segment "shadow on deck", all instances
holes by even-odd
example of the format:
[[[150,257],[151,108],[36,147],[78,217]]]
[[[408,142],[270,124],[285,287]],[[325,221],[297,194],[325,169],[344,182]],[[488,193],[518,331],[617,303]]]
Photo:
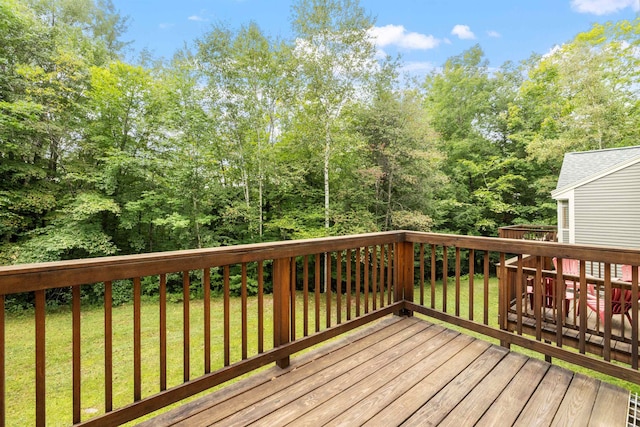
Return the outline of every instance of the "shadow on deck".
[[[193,426],[216,425],[324,425],[536,425],[625,425],[629,396],[628,391],[515,352],[416,318],[394,316],[380,321],[298,357],[293,358],[290,367],[283,369],[273,367],[145,422],[144,426],[188,425]]]

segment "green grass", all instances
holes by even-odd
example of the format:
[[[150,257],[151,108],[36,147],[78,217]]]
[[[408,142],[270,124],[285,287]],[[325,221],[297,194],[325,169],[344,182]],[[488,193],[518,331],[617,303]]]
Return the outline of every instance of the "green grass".
[[[6,391],[7,426],[33,425],[35,418],[35,382],[34,365],[35,353],[33,312],[19,315],[9,314],[6,320]],[[72,404],[71,313],[65,309],[46,314],[46,361],[47,426],[71,425]],[[82,420],[104,413],[104,397],[103,310],[99,307],[83,307],[81,331],[82,335]],[[133,308],[130,303],[113,309],[114,408],[130,404],[133,398]],[[159,310],[157,301],[149,300],[142,303],[142,395],[146,397],[159,392]],[[180,384],[183,377],[182,302],[167,304],[167,368],[168,388]],[[190,361],[191,379],[204,374],[204,361],[203,300],[191,300],[190,305],[191,351]],[[223,303],[221,298],[212,298],[211,303],[212,371],[223,367],[223,326],[222,319]],[[241,318],[240,298],[231,298],[231,363],[241,360]],[[258,349],[257,298],[251,296],[248,300],[248,356],[256,355]],[[554,359],[555,364],[620,386],[640,393],[640,386]],[[273,302],[270,294],[264,297],[264,350],[272,349],[273,325]],[[489,324],[497,328],[497,279],[492,278],[489,287]],[[474,291],[475,321],[483,322],[483,278],[476,277]],[[461,279],[460,296],[460,316],[467,319],[469,297],[468,278]],[[447,288],[447,312],[455,314],[455,280],[449,280]],[[296,337],[302,337],[302,294],[297,295],[297,320]],[[309,333],[315,332],[313,295],[310,295]],[[436,309],[442,309],[442,287],[440,281],[436,287]],[[325,294],[321,296],[321,330],[325,325]],[[539,354],[525,349],[511,348],[532,357],[545,358]],[[430,288],[425,286],[425,305],[430,306]],[[332,325],[336,325],[335,294],[332,305]],[[417,287],[413,298],[419,303],[420,294]],[[344,296],[342,321],[346,321]],[[495,341],[476,334],[474,335],[491,342]],[[431,318],[427,318],[430,322],[439,323]],[[473,335],[468,331],[458,328],[463,332]],[[456,328],[445,323],[448,328]]]
[[[8,314],[6,321],[6,408],[7,425],[33,425],[35,421],[35,335],[33,311],[20,314]],[[71,314],[68,309],[60,309],[46,315],[46,409],[48,426],[72,425],[72,359]],[[83,421],[104,412],[104,313],[102,307],[83,307],[81,316],[82,366],[81,404]],[[133,308],[132,303],[113,308],[113,408],[121,407],[133,402]],[[141,305],[142,398],[159,392],[159,306],[156,300],[146,300]],[[167,388],[181,384],[183,379],[183,334],[182,330],[183,302],[167,303]],[[204,301],[193,299],[190,303],[190,370],[192,379],[204,374],[204,336],[203,323]],[[211,298],[211,371],[224,367],[223,340],[223,298]],[[241,360],[241,298],[230,298],[230,362],[234,363]],[[247,351],[249,357],[258,354],[258,297],[248,297]],[[273,301],[271,295],[264,295],[264,351],[273,348]],[[303,295],[297,292],[296,338],[303,337]],[[315,332],[314,295],[309,294],[309,334]],[[320,330],[326,327],[325,307],[326,295],[322,293],[320,301]],[[337,321],[335,293],[333,295],[331,324],[335,325]],[[346,321],[345,298],[343,297],[342,322]],[[352,306],[352,316],[356,312]]]

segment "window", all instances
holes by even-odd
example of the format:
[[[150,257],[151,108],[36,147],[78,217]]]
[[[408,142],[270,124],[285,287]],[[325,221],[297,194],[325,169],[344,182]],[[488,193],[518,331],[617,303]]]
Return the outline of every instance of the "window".
[[[564,201],[560,201],[561,219],[560,227],[563,229],[569,229],[569,205],[567,200],[562,200]]]

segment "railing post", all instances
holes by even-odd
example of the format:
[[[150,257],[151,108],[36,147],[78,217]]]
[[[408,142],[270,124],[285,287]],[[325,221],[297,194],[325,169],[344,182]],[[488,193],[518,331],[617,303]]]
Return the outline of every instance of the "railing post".
[[[507,274],[505,253],[501,251],[498,270],[499,292],[498,305],[499,303],[499,328],[503,330],[508,330],[507,319],[507,315],[509,302],[509,282]],[[501,347],[510,348],[509,343],[501,339]]]
[[[274,311],[274,348],[287,343],[291,340],[289,334],[290,332],[290,296],[291,274],[291,258],[282,258],[274,260],[273,266],[273,297]],[[289,366],[290,360],[289,356],[278,360],[275,363],[281,368],[285,368]]]
[[[414,278],[414,246],[412,242],[400,242],[396,244],[395,265],[395,301],[413,302]],[[411,316],[414,313],[406,308],[394,314],[399,315]]]

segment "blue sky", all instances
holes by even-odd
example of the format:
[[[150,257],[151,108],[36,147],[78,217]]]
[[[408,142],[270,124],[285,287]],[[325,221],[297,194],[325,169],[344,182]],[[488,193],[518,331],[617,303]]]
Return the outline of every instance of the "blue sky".
[[[377,20],[372,33],[377,36],[379,51],[394,55],[401,53],[405,69],[417,74],[423,74],[477,43],[482,47],[493,68],[509,60],[517,62],[527,58],[534,52],[544,54],[554,46],[570,40],[579,32],[588,30],[592,23],[626,19],[631,20],[639,16],[640,0],[371,0],[361,0],[361,5]],[[290,21],[292,1],[264,0],[112,0],[121,14],[130,16],[129,29],[123,39],[134,41],[128,58],[132,59],[145,47],[156,57],[170,58],[175,51],[208,32],[213,24],[221,23],[235,29],[254,20],[266,34],[286,38],[291,38]]]

